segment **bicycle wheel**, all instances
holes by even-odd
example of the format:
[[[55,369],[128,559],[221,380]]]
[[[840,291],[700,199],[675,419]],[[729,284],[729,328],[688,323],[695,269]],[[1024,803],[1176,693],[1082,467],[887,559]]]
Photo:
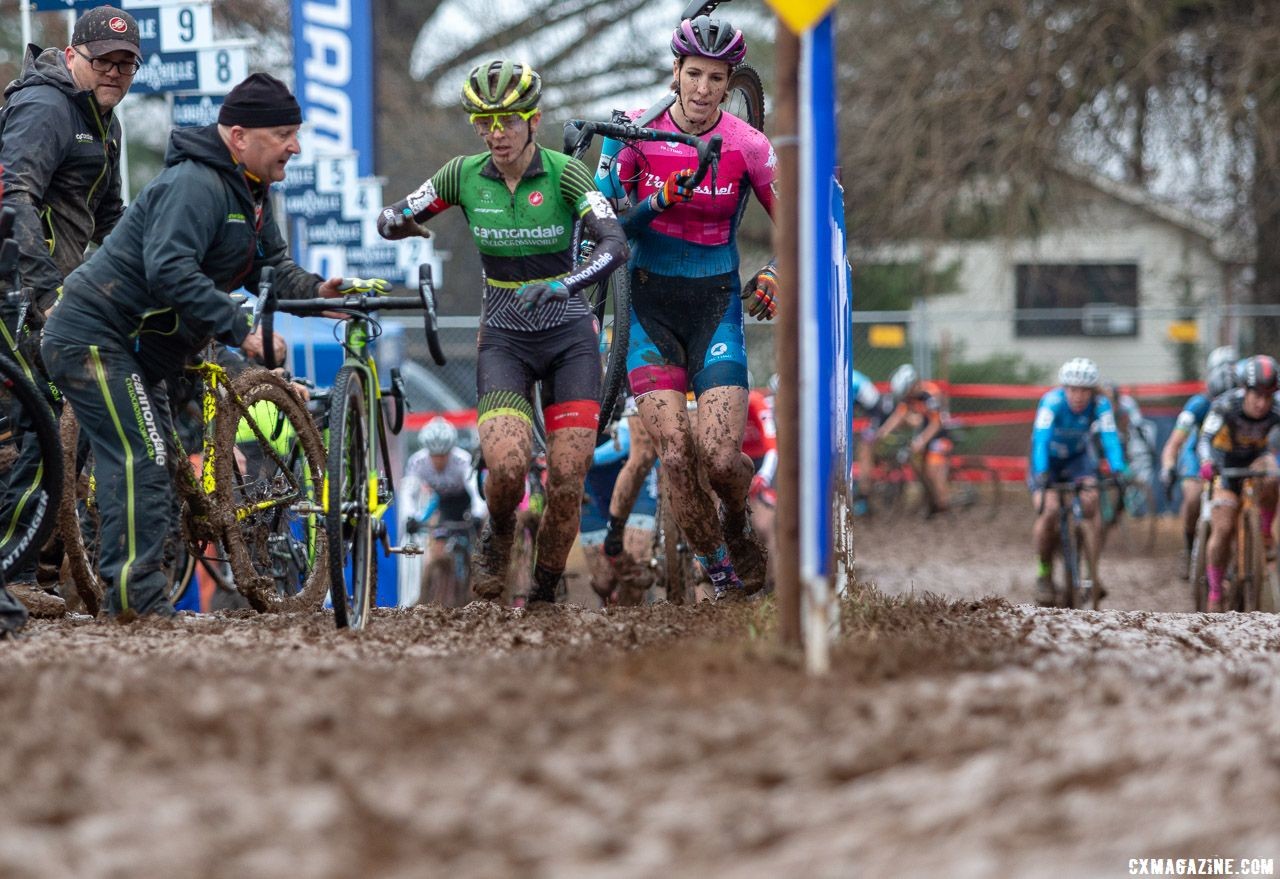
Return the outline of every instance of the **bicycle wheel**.
[[[733,70],[728,81],[725,109],[732,114],[742,119],[759,131],[764,131],[765,115],[765,104],[763,84],[759,73],[751,65],[741,64]]]
[[[504,603],[511,603],[517,598],[527,598],[533,586],[533,570],[536,558],[537,527],[540,520],[522,515],[518,518],[506,583],[510,593],[504,596]]]
[[[471,541],[455,538],[451,552],[454,574],[454,607],[465,607],[471,601],[470,572]]]
[[[1078,534],[1068,508],[1063,506],[1064,513],[1059,516],[1059,540],[1065,576],[1064,588],[1059,606],[1070,609],[1077,607],[1080,591],[1080,564]]]
[[[1208,544],[1210,532],[1210,523],[1207,519],[1198,522],[1192,550],[1190,586],[1192,599],[1195,610],[1202,613],[1207,610],[1208,583],[1207,578],[1207,566]]]
[[[175,547],[174,556],[170,564],[170,568],[172,572],[171,583],[167,597],[171,604],[175,604],[183,598],[191,584],[196,580],[195,571],[197,564],[197,558],[191,551],[184,541],[178,541]]]
[[[1262,537],[1258,510],[1251,506],[1244,510],[1239,527],[1240,531],[1238,538],[1242,543],[1241,550],[1242,558],[1238,566],[1239,588],[1235,589],[1232,598],[1233,608],[1240,612],[1256,612],[1259,608],[1259,602],[1263,579],[1266,575],[1265,552]]]
[[[337,628],[363,629],[372,608],[377,564],[374,542],[374,529],[369,488],[368,451],[373,440],[363,372],[347,365],[338,372],[331,394],[329,446],[325,474],[325,530],[328,538],[330,591]]]
[[[281,612],[318,609],[323,597],[327,543],[317,516],[321,507],[317,495],[323,479],[324,444],[303,404],[283,379],[272,373],[254,369],[236,376],[230,383],[222,417],[216,418],[214,447],[215,499],[227,518],[225,543],[235,585],[255,610]]]
[[[624,402],[627,373],[626,365],[630,325],[630,278],[628,268],[624,265],[612,274],[609,284],[613,302],[613,314],[612,333],[602,385],[601,408],[598,425],[597,444],[601,441]]]
[[[77,446],[79,439],[79,425],[71,406],[64,405],[59,424],[61,442],[63,471],[67,476],[64,481],[58,508],[58,527],[64,548],[64,561],[78,597],[87,613],[95,617],[100,610],[103,587],[98,575],[96,546],[93,541],[85,541],[85,529],[95,536],[98,530],[98,518],[94,501],[89,462],[81,469],[77,464]]]
[[[692,555],[684,541],[682,532],[676,521],[666,479],[660,468],[657,524],[660,534],[662,558],[661,568],[667,599],[673,605],[696,604],[696,578],[694,572]]]
[[[0,355],[0,472],[3,491],[0,495],[0,573],[6,582],[13,573],[29,562],[40,549],[56,525],[58,504],[62,491],[63,469],[58,426],[48,402],[23,371],[8,355]],[[28,455],[38,455],[32,477],[21,485],[12,485],[7,477],[25,449]],[[23,430],[17,428],[25,423]]]

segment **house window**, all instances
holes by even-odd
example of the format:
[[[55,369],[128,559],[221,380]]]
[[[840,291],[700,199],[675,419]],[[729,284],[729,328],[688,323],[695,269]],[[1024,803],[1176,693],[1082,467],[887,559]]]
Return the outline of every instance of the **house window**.
[[[1018,264],[1016,268],[1016,296],[1015,335],[1021,337],[1058,336],[1136,336],[1138,332],[1138,268],[1136,264]]]

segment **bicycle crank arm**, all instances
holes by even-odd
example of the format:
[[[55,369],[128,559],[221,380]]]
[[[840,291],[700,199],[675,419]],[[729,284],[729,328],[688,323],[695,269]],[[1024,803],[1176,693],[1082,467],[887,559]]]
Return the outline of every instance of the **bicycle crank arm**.
[[[397,547],[389,546],[386,547],[387,552],[409,556],[422,555],[425,551],[421,545],[410,542]]]

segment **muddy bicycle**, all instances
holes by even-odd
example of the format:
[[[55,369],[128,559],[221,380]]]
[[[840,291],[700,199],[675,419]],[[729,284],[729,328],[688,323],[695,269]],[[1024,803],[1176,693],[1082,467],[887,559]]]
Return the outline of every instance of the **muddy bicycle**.
[[[347,319],[334,327],[346,354],[328,398],[328,447],[322,480],[321,503],[313,510],[322,515],[329,548],[328,562],[329,588],[337,628],[364,629],[376,604],[377,547],[380,543],[384,554],[418,554],[421,548],[412,543],[391,547],[384,517],[395,497],[388,434],[398,434],[403,426],[406,407],[404,387],[397,370],[391,370],[390,388],[382,388],[370,344],[382,333],[376,314],[382,311],[421,311],[428,348],[438,366],[446,362],[440,346],[431,265],[421,264],[416,296],[397,296],[358,292],[335,298],[277,300],[268,292],[262,305],[263,348],[268,352],[273,351],[273,311],[305,316],[342,315]],[[392,416],[387,421],[388,401]]]
[[[11,575],[21,570],[34,558],[56,526],[55,509],[64,484],[56,421],[47,390],[38,385],[31,366],[23,360],[18,341],[20,331],[26,323],[25,312],[32,307],[30,294],[17,286],[18,246],[12,234],[15,212],[11,206],[0,209],[0,306],[5,312],[0,328],[10,352],[0,353],[0,564],[0,583],[7,582]],[[22,485],[10,477],[22,473]]]
[[[1252,612],[1260,609],[1262,591],[1269,585],[1265,546],[1257,500],[1255,482],[1262,479],[1276,479],[1278,474],[1247,468],[1226,468],[1218,472],[1218,478],[1241,480],[1240,503],[1236,513],[1236,524],[1233,545],[1224,577],[1226,592],[1225,610]],[[1201,511],[1192,550],[1192,574],[1190,584],[1196,612],[1209,611],[1208,546],[1212,531],[1211,515],[1214,504],[1213,497],[1217,479],[1206,480],[1202,489]]]
[[[176,490],[175,530],[166,554],[173,597],[181,593],[198,562],[229,591],[239,591],[253,608],[262,612],[318,609],[324,595],[327,543],[317,517],[324,462],[324,444],[299,397],[280,376],[255,367],[232,377],[223,365],[207,358],[187,366],[187,373],[199,383],[203,419],[201,452],[193,459],[174,430],[166,438]],[[79,597],[90,614],[98,612],[104,588],[97,571],[92,529],[84,528],[82,518],[93,507],[91,475],[77,469],[79,491],[65,491],[60,509],[60,524],[68,566]],[[75,468],[76,426],[73,409],[65,407],[62,426],[64,458]]]
[[[1054,606],[1069,609],[1098,609],[1103,591],[1097,581],[1098,547],[1090,548],[1086,535],[1086,521],[1081,496],[1086,492],[1097,494],[1099,490],[1116,480],[1109,478],[1095,481],[1072,481],[1051,483],[1044,488],[1037,514],[1043,513],[1046,498],[1050,492],[1056,494],[1058,503],[1056,554],[1062,561],[1063,575],[1061,583],[1055,577],[1055,597]]]

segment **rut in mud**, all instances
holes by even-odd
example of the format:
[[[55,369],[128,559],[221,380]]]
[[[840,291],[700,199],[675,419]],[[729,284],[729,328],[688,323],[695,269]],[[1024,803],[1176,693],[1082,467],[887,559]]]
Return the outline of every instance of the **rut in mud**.
[[[631,608],[600,612],[571,606],[527,613],[483,606],[379,612],[363,634],[336,633],[327,614],[264,617],[245,613],[124,625],[36,620],[24,641],[0,645],[3,718],[0,722],[0,876],[568,876],[1127,875],[1128,859],[1143,857],[1280,857],[1274,822],[1280,778],[1280,695],[1276,690],[1280,623],[1270,615],[1186,615],[1171,556],[1117,558],[1108,581],[1117,610],[1067,613],[1019,605],[1030,567],[1026,515],[1011,508],[990,524],[967,520],[863,526],[857,539],[864,589],[843,605],[845,629],[828,678],[811,679],[774,646],[772,604]]]

